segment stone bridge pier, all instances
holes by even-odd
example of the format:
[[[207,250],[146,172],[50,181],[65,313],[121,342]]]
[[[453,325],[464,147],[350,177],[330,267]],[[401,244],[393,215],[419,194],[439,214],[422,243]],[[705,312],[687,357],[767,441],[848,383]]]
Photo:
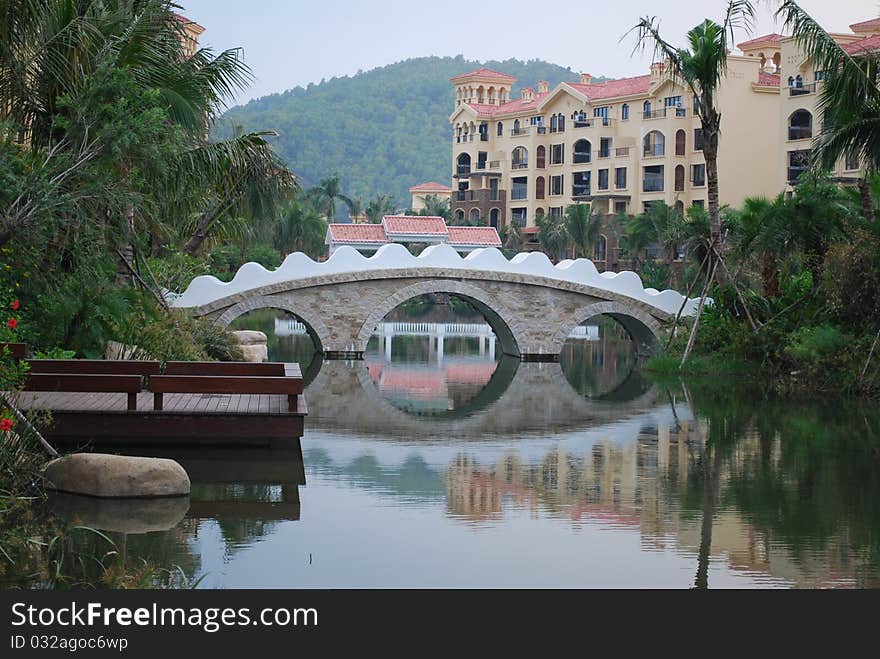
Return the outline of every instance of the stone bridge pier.
[[[599,315],[608,315],[620,322],[633,338],[640,354],[647,354],[655,348],[664,322],[670,320],[670,314],[638,300],[587,285],[513,273],[458,270],[448,272],[394,270],[384,271],[349,272],[276,283],[219,299],[191,310],[192,315],[212,319],[225,326],[244,314],[257,309],[274,308],[289,312],[300,318],[319,347],[327,355],[361,356],[375,329],[392,310],[407,301],[426,294],[447,293],[468,301],[482,313],[497,335],[501,351],[511,356],[529,359],[551,359],[561,352],[564,342],[575,327]]]

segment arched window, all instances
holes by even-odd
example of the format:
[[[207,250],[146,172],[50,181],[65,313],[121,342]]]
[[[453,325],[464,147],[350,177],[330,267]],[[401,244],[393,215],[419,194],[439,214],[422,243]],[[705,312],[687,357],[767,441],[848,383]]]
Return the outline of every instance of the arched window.
[[[675,151],[675,156],[684,156],[686,149],[686,132],[683,130],[678,130],[676,134]]]
[[[813,135],[813,119],[811,113],[803,109],[801,109],[794,112],[789,119],[789,140],[811,139]]]
[[[477,103],[480,104],[484,104],[485,99],[484,94],[484,88],[483,86],[479,86],[477,90]]]
[[[470,213],[470,220],[472,224],[476,225],[480,223],[480,212],[478,208],[473,208]]]
[[[512,169],[524,169],[528,168],[528,150],[524,147],[520,146],[515,148],[512,153]]]
[[[513,134],[517,136],[520,132],[520,121],[519,119],[515,119],[513,129]]]
[[[795,83],[795,87],[798,88],[802,88],[803,86],[803,78],[800,74],[796,76]]]
[[[545,180],[543,176],[539,176],[536,180],[535,187],[535,191],[536,199],[545,199]]]
[[[621,109],[621,119],[625,121],[625,120],[629,120],[630,116],[630,106],[627,104],[623,104],[622,108]]]
[[[500,221],[500,212],[498,208],[493,208],[490,212],[490,225],[498,230]]]
[[[596,261],[605,262],[607,259],[607,240],[604,235],[600,235],[597,240],[594,249],[594,260]]]
[[[454,212],[456,213],[455,214],[456,222],[460,224],[464,221],[464,219],[465,215],[463,209],[459,209]]]
[[[545,214],[545,212],[543,208],[540,207],[536,209],[535,214],[535,218],[543,218]]]
[[[558,132],[564,132],[565,130],[565,117],[561,112],[558,116]]]
[[[546,150],[545,146],[541,145],[537,147],[536,158],[536,167],[540,169],[544,169],[546,165]]]
[[[789,76],[788,81],[788,86],[790,87],[794,87],[795,81],[793,77],[791,76]]]
[[[457,174],[460,176],[466,176],[470,175],[471,169],[471,157],[468,153],[463,153],[458,156],[457,163]]]
[[[660,131],[651,131],[644,137],[644,157],[661,157],[665,155],[665,137]]]
[[[643,111],[645,118],[649,118],[651,117],[652,109],[652,105],[650,100],[646,100],[644,103],[643,107]]]
[[[502,135],[503,137],[503,122],[498,121],[497,126],[497,136],[501,137]]]
[[[574,154],[573,156],[575,164],[591,163],[591,144],[588,140],[582,139],[574,143]]]
[[[679,192],[684,191],[685,187],[685,169],[683,165],[678,165],[675,169],[675,174],[674,191]]]

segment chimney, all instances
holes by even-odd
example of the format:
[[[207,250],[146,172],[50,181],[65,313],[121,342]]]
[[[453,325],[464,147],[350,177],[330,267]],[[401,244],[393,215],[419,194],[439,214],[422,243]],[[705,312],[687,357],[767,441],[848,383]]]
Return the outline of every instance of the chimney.
[[[543,81],[543,80],[538,82],[538,93],[541,94],[548,93],[549,89],[549,85],[548,81]]]
[[[666,63],[660,62],[656,62],[651,65],[651,82],[658,82],[661,80],[666,69],[667,68]]]
[[[523,101],[528,102],[533,101],[535,92],[533,88],[527,87],[521,88],[521,96]]]
[[[593,76],[591,74],[587,73],[581,73],[580,76],[580,80],[581,84],[585,85],[589,85],[592,84],[592,80]]]

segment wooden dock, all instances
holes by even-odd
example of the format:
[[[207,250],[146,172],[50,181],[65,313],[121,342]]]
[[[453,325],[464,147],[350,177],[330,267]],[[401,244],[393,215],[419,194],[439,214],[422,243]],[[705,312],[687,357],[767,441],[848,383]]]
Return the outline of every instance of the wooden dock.
[[[50,442],[79,445],[218,446],[282,446],[295,442],[302,436],[307,412],[299,366],[292,364],[169,363],[161,373],[157,363],[105,362],[80,360],[67,362],[32,360],[26,390],[18,395],[18,404],[23,411],[46,410],[51,413],[51,423],[43,432]]]

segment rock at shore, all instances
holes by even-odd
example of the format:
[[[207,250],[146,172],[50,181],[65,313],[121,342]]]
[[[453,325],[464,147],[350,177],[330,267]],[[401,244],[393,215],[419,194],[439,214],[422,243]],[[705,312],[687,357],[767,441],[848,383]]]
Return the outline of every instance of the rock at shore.
[[[47,489],[102,498],[151,498],[185,496],[190,493],[191,485],[186,471],[174,460],[164,459],[83,453],[69,455],[53,461],[47,465],[44,474]]]
[[[246,330],[232,332],[241,346],[245,361],[250,362],[260,363],[268,361],[268,349],[267,345],[268,341],[266,334],[260,331]]]

